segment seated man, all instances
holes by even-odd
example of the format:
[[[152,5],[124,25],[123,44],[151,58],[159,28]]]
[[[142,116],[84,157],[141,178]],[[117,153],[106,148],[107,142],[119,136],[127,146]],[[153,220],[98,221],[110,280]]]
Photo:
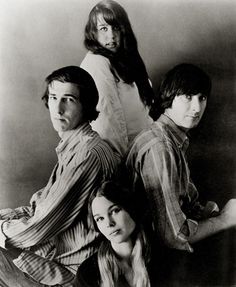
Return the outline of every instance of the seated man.
[[[58,162],[55,167],[46,186],[31,197],[30,205],[13,209],[5,209],[0,211],[0,222],[1,226],[0,237],[0,285],[13,287],[20,286],[24,287],[29,286],[51,285],[72,286],[72,282],[79,265],[88,257],[96,251],[98,243],[98,234],[88,226],[87,201],[90,194],[100,186],[103,180],[110,179],[117,168],[119,159],[107,143],[102,140],[97,133],[92,130],[89,122],[95,119],[98,114],[96,107],[98,100],[98,92],[92,77],[84,70],[75,66],[68,66],[55,71],[46,78],[47,88],[43,99],[50,112],[50,117],[54,128],[58,133],[61,140],[56,150],[58,158]]]
[[[144,189],[147,196],[147,200],[151,211],[154,230],[161,242],[168,247],[179,250],[193,251],[192,244],[219,232],[232,227],[236,226],[236,199],[230,199],[220,212],[216,203],[208,202],[204,207],[199,203],[197,190],[191,180],[185,153],[189,143],[187,132],[191,129],[197,126],[203,115],[207,104],[207,99],[210,93],[211,87],[211,82],[208,76],[199,68],[190,64],[180,64],[168,72],[160,86],[160,103],[163,110],[163,113],[157,121],[153,123],[151,128],[140,133],[136,138],[129,152],[126,163],[130,174],[133,186],[136,191]]]

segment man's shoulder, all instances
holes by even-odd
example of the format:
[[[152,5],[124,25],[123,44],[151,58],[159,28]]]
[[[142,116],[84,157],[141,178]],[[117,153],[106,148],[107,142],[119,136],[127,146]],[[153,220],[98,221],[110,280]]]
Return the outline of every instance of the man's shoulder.
[[[145,150],[158,143],[162,143],[166,141],[169,137],[169,131],[168,126],[160,122],[157,121],[153,123],[152,124],[149,128],[142,131],[137,135],[130,150],[131,151],[132,149],[140,152]]]
[[[111,148],[106,141],[103,140],[96,131],[92,130],[92,128],[88,129],[82,134],[79,146],[80,151],[83,146],[84,151],[85,150],[89,150],[98,149],[100,148],[110,150]]]
[[[98,133],[90,128],[85,131],[81,136],[81,137],[80,141],[75,150],[77,154],[77,160],[81,161],[80,160],[87,157],[88,155],[101,159],[106,159],[106,161],[115,161],[116,159],[114,152],[109,144],[104,140],[100,137]]]

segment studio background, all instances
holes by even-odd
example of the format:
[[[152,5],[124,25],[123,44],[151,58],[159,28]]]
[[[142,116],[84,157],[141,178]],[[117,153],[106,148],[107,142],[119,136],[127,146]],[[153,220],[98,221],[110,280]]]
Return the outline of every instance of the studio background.
[[[51,126],[48,112],[41,100],[45,88],[44,78],[54,70],[66,65],[80,65],[86,51],[83,45],[83,33],[89,12],[98,0],[0,0],[0,191],[0,208],[27,205],[33,193],[44,186],[56,161],[55,147],[60,139]],[[235,155],[235,133],[236,115],[235,111],[236,81],[236,2],[231,0],[118,0],[127,11],[139,44],[139,49],[147,68],[155,90],[156,90],[164,74],[175,65],[184,62],[196,64],[203,68],[212,78],[213,88],[206,113],[199,127],[191,135],[192,144],[189,156],[193,179],[204,199],[214,199],[221,207],[230,198],[236,196]]]

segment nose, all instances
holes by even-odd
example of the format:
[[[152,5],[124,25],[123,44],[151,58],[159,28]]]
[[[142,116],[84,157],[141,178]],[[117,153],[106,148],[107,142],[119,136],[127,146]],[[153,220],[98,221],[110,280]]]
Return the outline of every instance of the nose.
[[[114,39],[115,37],[115,32],[113,28],[114,27],[109,27],[108,31],[108,35],[110,39]]]
[[[199,97],[193,97],[192,104],[192,110],[197,113],[201,111],[201,103],[199,99],[197,98]]]
[[[63,104],[61,100],[57,100],[55,103],[55,107],[53,108],[55,108],[55,112],[60,115],[62,115],[64,111]]]
[[[115,225],[115,223],[112,217],[110,215],[107,219],[107,227],[111,227]]]

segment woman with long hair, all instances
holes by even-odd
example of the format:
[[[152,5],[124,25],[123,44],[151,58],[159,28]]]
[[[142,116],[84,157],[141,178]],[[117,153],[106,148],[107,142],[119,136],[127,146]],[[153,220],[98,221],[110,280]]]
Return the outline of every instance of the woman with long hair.
[[[100,232],[104,239],[99,247],[98,252],[83,262],[78,270],[74,284],[75,287],[127,287],[150,287],[149,269],[150,259],[150,247],[141,223],[141,216],[143,216],[141,209],[130,191],[111,181],[106,181],[98,191],[91,195],[89,202],[89,208],[93,227]]]
[[[90,73],[94,79],[99,92],[99,102],[97,108],[100,113],[96,121],[92,122],[92,126],[100,135],[104,139],[111,143],[121,156],[124,156],[130,144],[135,136],[143,129],[148,127],[152,122],[155,117],[154,113],[151,107],[154,100],[154,93],[143,61],[139,53],[136,39],[127,14],[123,7],[113,0],[103,0],[93,7],[89,15],[88,21],[85,28],[85,38],[84,43],[88,51],[80,66]]]

